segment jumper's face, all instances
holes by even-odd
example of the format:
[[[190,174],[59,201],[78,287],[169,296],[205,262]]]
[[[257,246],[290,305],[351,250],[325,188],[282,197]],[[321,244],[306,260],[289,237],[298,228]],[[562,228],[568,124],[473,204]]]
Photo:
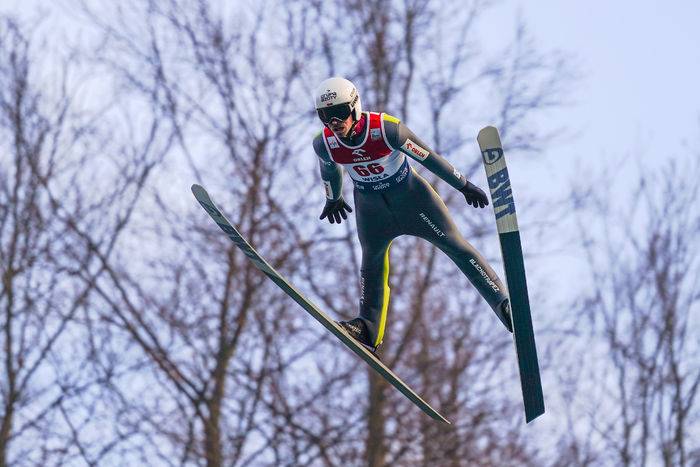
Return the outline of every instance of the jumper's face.
[[[341,137],[345,137],[349,132],[352,127],[353,119],[352,115],[351,115],[343,121],[341,121],[334,119],[327,125],[337,136]]]

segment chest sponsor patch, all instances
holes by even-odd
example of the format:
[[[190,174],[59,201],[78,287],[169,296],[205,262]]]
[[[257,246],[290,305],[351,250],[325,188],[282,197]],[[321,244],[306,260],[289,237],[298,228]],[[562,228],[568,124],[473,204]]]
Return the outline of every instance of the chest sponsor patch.
[[[335,149],[339,148],[339,144],[335,136],[334,136],[327,138],[330,148]]]
[[[420,146],[408,138],[405,143],[400,147],[405,151],[414,158],[418,160],[423,161],[427,158],[429,154],[428,150]]]
[[[374,128],[370,130],[370,136],[372,140],[377,140],[381,139],[381,129],[379,128]]]

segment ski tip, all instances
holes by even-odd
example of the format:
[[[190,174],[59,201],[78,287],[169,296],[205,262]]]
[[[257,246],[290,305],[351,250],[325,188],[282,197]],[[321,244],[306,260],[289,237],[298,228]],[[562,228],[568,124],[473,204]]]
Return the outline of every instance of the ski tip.
[[[487,126],[478,132],[477,140],[482,148],[488,148],[501,147],[501,142],[500,135],[496,127],[492,126]]]
[[[206,190],[200,185],[196,184],[191,185],[191,189],[192,193],[196,196],[197,196],[199,192],[200,194],[202,193],[206,194]]]

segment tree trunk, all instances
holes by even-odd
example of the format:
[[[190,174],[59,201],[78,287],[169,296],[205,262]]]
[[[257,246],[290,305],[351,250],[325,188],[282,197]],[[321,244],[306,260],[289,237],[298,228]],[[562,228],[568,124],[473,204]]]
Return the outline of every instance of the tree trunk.
[[[369,398],[368,431],[368,437],[366,443],[366,451],[365,455],[368,467],[383,467],[385,464],[386,454],[385,431],[385,422],[384,409],[386,398],[386,382],[374,369],[369,369]]]

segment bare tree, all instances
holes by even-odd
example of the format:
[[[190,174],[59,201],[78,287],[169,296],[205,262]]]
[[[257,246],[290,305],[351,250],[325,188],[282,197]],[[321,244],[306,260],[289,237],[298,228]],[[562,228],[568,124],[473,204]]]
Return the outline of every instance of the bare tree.
[[[574,465],[656,465],[675,466],[696,465],[700,451],[694,434],[698,424],[696,399],[700,385],[700,372],[695,364],[700,352],[696,336],[699,324],[693,311],[699,307],[700,256],[697,242],[700,216],[695,206],[700,187],[699,183],[700,167],[695,156],[694,161],[671,160],[658,170],[643,169],[636,190],[625,198],[613,197],[614,188],[597,187],[594,195],[588,191],[577,196],[583,221],[580,227],[592,274],[593,290],[581,300],[582,315],[578,327],[588,349],[596,349],[594,357],[584,360],[588,370],[569,380],[572,400],[588,414],[589,434],[580,433],[578,445],[590,450],[586,461]],[[592,212],[600,216],[598,222],[590,222]],[[625,199],[624,204],[614,205],[611,199]]]
[[[129,433],[118,433],[104,428],[104,414],[93,415],[100,404],[100,390],[106,376],[87,364],[94,356],[86,340],[85,324],[89,319],[89,299],[94,287],[80,276],[96,278],[100,273],[95,267],[96,250],[109,257],[128,217],[119,219],[121,203],[125,202],[133,179],[128,170],[138,171],[137,165],[130,164],[121,181],[106,189],[111,180],[101,171],[110,161],[95,154],[110,146],[110,137],[97,129],[98,116],[104,109],[86,108],[76,104],[76,95],[87,83],[77,84],[68,77],[84,72],[76,61],[51,54],[47,39],[36,32],[40,26],[26,25],[4,16],[0,22],[0,142],[4,156],[0,162],[0,266],[2,273],[0,300],[3,321],[2,424],[0,431],[0,465],[62,465],[77,458],[93,465],[116,448]],[[89,242],[80,233],[83,229],[93,233]],[[54,70],[52,80],[46,82],[44,72]],[[116,212],[116,225],[105,213]]]
[[[99,37],[88,65],[114,88],[100,87],[108,102],[87,128],[74,134],[64,167],[56,183],[36,181],[43,203],[40,219],[57,218],[53,248],[66,244],[54,294],[43,294],[48,311],[68,286],[73,292],[75,313],[61,312],[72,323],[70,345],[51,355],[52,368],[63,375],[53,387],[61,388],[41,426],[45,448],[34,463],[90,465],[324,466],[345,465],[529,465],[537,459],[516,427],[519,399],[493,396],[503,384],[517,384],[513,369],[499,364],[511,352],[507,333],[495,334],[493,317],[440,253],[424,242],[401,239],[393,253],[391,336],[381,357],[456,424],[451,428],[437,426],[342,348],[255,268],[207,218],[187,191],[192,181],[204,183],[233,222],[270,263],[337,318],[356,314],[358,250],[352,222],[334,230],[314,221],[323,202],[307,127],[319,125],[310,110],[312,88],[327,72],[346,75],[362,86],[364,107],[397,113],[420,133],[432,134],[437,150],[447,156],[463,152],[468,137],[445,129],[446,117],[469,90],[507,75],[513,85],[532,78],[520,67],[497,73],[485,61],[475,66],[469,35],[484,2],[471,2],[466,9],[429,1],[354,2],[333,10],[318,2],[211,2],[203,0],[127,1],[114,6],[77,1],[91,37]],[[470,240],[481,241],[492,219],[468,217],[453,209]],[[519,118],[508,118],[509,127],[518,132],[527,115],[518,102]],[[416,67],[434,52],[442,62],[433,68]],[[503,98],[495,106],[507,113],[516,101]],[[521,87],[505,95],[528,98]],[[543,101],[531,99],[529,110],[535,112]],[[21,198],[8,201],[21,214]],[[341,35],[358,41],[335,41]],[[447,195],[447,203],[464,203]],[[528,49],[519,58],[533,58]]]
[[[60,372],[54,373],[53,353],[68,334],[89,290],[74,283],[62,247],[69,245],[62,239],[66,226],[47,201],[48,184],[56,184],[62,166],[56,140],[61,140],[68,107],[66,100],[59,101],[55,107],[43,99],[35,80],[30,40],[14,20],[3,16],[0,20],[0,139],[3,155],[0,177],[0,266],[2,273],[2,288],[0,294],[2,313],[3,372],[0,380],[2,387],[2,424],[0,428],[0,465],[11,465],[20,460],[30,447],[33,431],[56,413],[61,402],[73,399],[81,389]],[[34,433],[39,439],[46,433]]]
[[[150,182],[157,194],[146,209],[160,217],[158,222],[140,222],[141,238],[153,242],[154,259],[134,267],[119,258],[101,260],[106,275],[93,285],[99,294],[102,319],[110,322],[113,334],[125,336],[146,358],[151,373],[141,375],[154,384],[138,394],[131,394],[125,382],[115,388],[133,413],[139,413],[150,437],[169,447],[157,452],[165,465],[296,465],[320,461],[333,466],[328,450],[338,439],[342,420],[333,419],[311,406],[329,395],[331,386],[342,387],[342,374],[311,383],[292,376],[310,365],[299,358],[319,343],[320,330],[309,332],[307,323],[287,311],[291,301],[269,281],[210,222],[188,193],[189,184],[178,187],[190,203],[173,208],[169,181],[155,178]],[[304,197],[289,197],[288,192],[304,189],[303,180],[310,180],[315,164],[291,160],[300,146],[293,140],[301,122],[297,103],[304,76],[300,65],[304,58],[304,11],[283,3],[227,12],[205,1],[167,1],[154,4],[134,2],[119,10],[106,22],[103,10],[86,10],[93,22],[106,34],[98,53],[101,61],[120,74],[129,92],[151,99],[152,104],[170,124],[179,147],[170,156],[171,170],[202,180],[220,202],[232,221],[267,259],[291,278],[303,272],[311,235],[301,235],[302,226],[295,218],[307,203]],[[288,23],[288,36],[280,37],[278,28],[280,16]],[[152,401],[166,396],[168,410]],[[279,52],[267,40],[272,36],[279,40]],[[330,371],[331,362],[325,362],[316,372]],[[314,414],[310,421],[300,421],[308,413]],[[132,34],[135,29],[149,34]],[[289,42],[300,46],[288,49]]]

